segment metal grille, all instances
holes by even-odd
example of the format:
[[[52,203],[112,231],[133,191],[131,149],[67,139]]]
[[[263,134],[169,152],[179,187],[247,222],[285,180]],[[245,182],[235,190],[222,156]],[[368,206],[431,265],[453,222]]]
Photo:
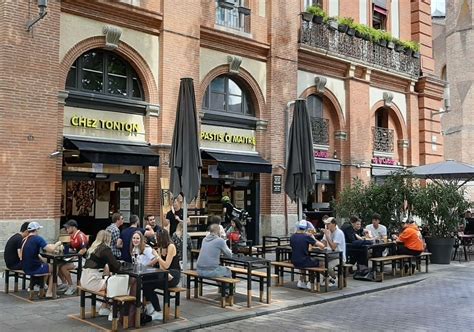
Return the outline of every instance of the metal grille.
[[[316,117],[311,117],[311,123],[313,140],[313,144],[325,145],[329,145],[329,120],[327,119]]]
[[[373,139],[374,151],[388,153],[394,153],[394,131],[395,130],[381,127],[373,127],[372,129],[373,135]]]
[[[302,21],[301,26],[300,43],[316,48],[331,52],[337,55],[349,58],[349,60],[354,61],[389,71],[405,74],[417,79],[420,74],[420,58],[415,58],[410,55],[383,47],[371,41],[369,41],[342,33],[337,30],[330,30],[326,24],[315,24],[311,22]]]

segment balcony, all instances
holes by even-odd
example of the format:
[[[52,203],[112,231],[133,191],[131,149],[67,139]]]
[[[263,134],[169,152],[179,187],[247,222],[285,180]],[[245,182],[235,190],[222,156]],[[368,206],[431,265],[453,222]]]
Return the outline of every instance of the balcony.
[[[313,141],[313,145],[323,145],[328,146],[329,144],[329,120],[327,119],[316,117],[311,117],[311,124]]]
[[[242,7],[232,6],[226,6],[218,5],[216,8],[216,25],[236,31],[246,33],[250,33],[250,10],[246,8]]]
[[[394,150],[394,131],[395,130],[381,127],[372,127],[373,141],[373,147],[374,153],[389,154],[393,154]]]
[[[349,61],[380,70],[392,72],[406,76],[415,79],[419,79],[421,62],[419,58],[415,58],[402,52],[398,52],[393,49],[381,46],[376,43],[354,36],[350,36],[337,30],[330,30],[326,24],[317,24],[310,22],[302,21],[301,26],[300,39],[300,43],[309,47],[326,52],[331,55],[344,58]]]

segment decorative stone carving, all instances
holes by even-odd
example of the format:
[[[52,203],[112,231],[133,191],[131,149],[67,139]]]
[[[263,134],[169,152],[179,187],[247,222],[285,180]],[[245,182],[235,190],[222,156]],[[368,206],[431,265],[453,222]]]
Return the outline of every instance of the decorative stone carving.
[[[409,147],[409,140],[407,139],[399,139],[398,142],[398,146],[403,149],[408,149]]]
[[[154,117],[158,117],[160,113],[160,105],[148,104],[146,107],[146,115],[149,116]]]
[[[228,59],[229,67],[229,73],[236,74],[238,74],[240,70],[240,68],[242,61],[242,57],[236,56],[228,56],[227,59]]]
[[[343,131],[335,131],[335,139],[338,140],[346,141],[347,139],[347,132]]]
[[[320,93],[324,93],[326,84],[327,84],[327,80],[325,77],[317,76],[316,76],[314,80],[315,82],[316,90]]]
[[[58,104],[61,105],[65,105],[65,101],[68,97],[69,93],[68,91],[59,91],[58,94]]]
[[[383,92],[383,96],[384,106],[389,107],[391,107],[393,98],[393,93],[389,92]]]
[[[104,36],[105,34],[106,40],[105,48],[109,50],[115,50],[118,46],[119,41],[122,34],[122,29],[119,29],[121,28],[115,26],[107,25],[108,26],[104,26],[103,31]]]
[[[256,130],[267,130],[268,125],[268,121],[266,120],[257,120],[256,125]]]

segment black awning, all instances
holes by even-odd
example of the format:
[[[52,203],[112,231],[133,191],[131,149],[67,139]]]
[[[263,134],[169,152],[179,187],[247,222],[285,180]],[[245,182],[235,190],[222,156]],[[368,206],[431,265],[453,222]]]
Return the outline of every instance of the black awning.
[[[159,166],[159,155],[147,145],[140,145],[120,144],[104,142],[98,142],[88,141],[66,138],[64,138],[64,149],[80,150],[80,154],[81,160],[92,163],[113,164],[143,166]]]
[[[341,167],[341,163],[340,160],[333,159],[329,159],[315,158],[315,166],[317,171],[325,171],[340,172]]]
[[[238,172],[261,173],[272,173],[272,165],[267,161],[258,155],[236,154],[215,152],[211,151],[202,150],[202,159],[212,159],[218,161],[218,170],[225,172]]]

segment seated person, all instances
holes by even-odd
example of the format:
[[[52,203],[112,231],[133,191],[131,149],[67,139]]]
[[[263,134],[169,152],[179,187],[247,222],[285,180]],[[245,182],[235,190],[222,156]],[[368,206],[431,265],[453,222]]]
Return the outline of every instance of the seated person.
[[[297,226],[297,231],[290,238],[290,245],[292,249],[292,254],[291,261],[295,268],[299,268],[318,267],[320,263],[318,259],[310,257],[309,250],[311,246],[317,246],[324,249],[324,244],[321,242],[316,240],[313,235],[307,232],[309,228],[309,222],[305,220],[301,220]],[[306,285],[305,282],[305,276],[302,274],[300,274],[300,279],[297,284],[297,288],[306,288],[311,289],[311,285],[309,281]]]
[[[210,230],[210,227],[214,224],[218,225],[219,229],[219,235],[222,239],[226,240],[226,233],[224,228],[221,223],[222,221],[220,217],[215,215],[209,217],[209,222],[208,220],[209,225],[208,227]],[[208,232],[207,231],[206,236],[210,234],[210,233],[209,229]]]
[[[344,229],[345,240],[348,245],[347,246],[348,255],[350,258],[350,263],[352,264],[357,263],[357,270],[364,270],[368,268],[368,258],[365,250],[363,250],[362,246],[370,245],[374,242],[370,240],[365,240],[363,231],[361,227],[361,220],[355,216],[350,217],[351,226]]]
[[[219,236],[220,232],[220,218],[216,216],[219,220],[219,224],[211,224],[208,235],[203,240],[201,249],[197,261],[197,272],[200,276],[207,277],[231,277],[231,272],[228,267],[220,265],[220,256],[223,254],[228,257],[232,257],[232,252],[227,246],[225,240]]]
[[[145,230],[139,227],[138,228],[139,218],[137,215],[130,215],[130,222],[129,226],[121,231],[120,238],[123,244],[121,250],[121,260],[126,261],[124,262],[133,263],[130,255],[130,251],[132,239],[133,234],[137,231],[142,232],[140,233],[145,234]],[[154,235],[154,232],[150,231],[146,234],[150,236],[150,237]]]
[[[23,268],[22,261],[20,260],[19,253],[23,239],[28,236],[28,232],[27,227],[28,229],[29,222],[24,222],[20,228],[20,232],[15,234],[9,238],[5,246],[4,253],[4,257],[5,263],[7,268],[11,270],[22,270]]]
[[[59,241],[53,245],[54,244],[47,244],[45,240],[40,236],[38,234],[38,230],[43,227],[37,222],[30,222],[27,228],[28,234],[23,240],[20,250],[20,259],[22,260],[24,273],[31,276],[33,275],[51,273],[52,271],[52,265],[45,262],[43,258],[39,256],[41,249],[49,253],[53,253],[63,244]],[[46,297],[52,298],[53,278],[49,278],[48,291],[47,289]]]
[[[323,230],[324,236],[321,242],[327,250],[338,251],[343,252],[343,262],[347,261],[346,260],[346,245],[344,233],[338,228],[336,219],[333,217],[326,219],[325,222],[326,228]],[[339,259],[333,259],[328,262],[329,283],[333,285],[338,283],[335,271],[335,267],[339,264]],[[318,259],[323,260],[323,257]],[[323,282],[323,279],[320,280]]]
[[[107,286],[107,278],[102,278],[105,276],[109,277],[111,272],[118,272],[121,266],[120,262],[114,256],[111,249],[111,242],[112,238],[111,233],[105,230],[98,231],[98,233],[95,240],[87,251],[86,258],[80,281],[81,286],[92,291],[98,292],[106,290]],[[105,304],[102,304],[98,312],[101,315],[110,315],[111,313]]]
[[[153,215],[147,215],[145,218],[145,231],[146,229],[145,236],[148,244],[152,247],[156,246],[156,238],[159,233],[160,233],[162,228],[158,225],[156,221],[156,217]]]
[[[175,244],[179,261],[182,262],[183,258],[183,228],[183,224],[184,223],[180,222],[177,227],[175,232],[172,237],[172,242]],[[193,247],[191,239],[191,238],[188,233],[187,236],[187,249],[188,253],[190,252]]]
[[[298,221],[295,225],[295,231],[298,231],[299,229],[300,224],[303,220],[307,222],[306,224],[307,224],[306,232],[315,232],[316,230],[314,226],[310,221],[306,220],[303,219],[302,221]]]
[[[226,233],[226,237],[230,242],[233,253],[238,251],[238,247],[245,247],[246,245],[246,239],[245,230],[244,228],[238,219],[234,219],[231,221],[231,225],[227,228]]]
[[[402,233],[398,236],[394,235],[394,239],[401,244],[397,248],[397,253],[399,254],[412,255],[416,256],[421,254],[425,248],[423,239],[420,231],[412,219],[402,223]]]
[[[86,253],[88,244],[88,237],[82,232],[78,229],[78,223],[72,219],[64,224],[65,229],[70,236],[70,248],[82,256]],[[58,286],[58,291],[65,291],[65,295],[73,295],[76,291],[76,286],[73,284],[71,276],[70,271],[77,268],[77,263],[73,262],[69,262],[60,265],[59,270],[59,276],[63,283]],[[82,260],[82,257],[78,258]]]
[[[384,225],[380,224],[381,220],[381,216],[377,213],[372,214],[372,223],[366,226],[365,229],[370,237],[371,239],[375,239],[377,241],[386,243],[387,241],[387,229]]]

